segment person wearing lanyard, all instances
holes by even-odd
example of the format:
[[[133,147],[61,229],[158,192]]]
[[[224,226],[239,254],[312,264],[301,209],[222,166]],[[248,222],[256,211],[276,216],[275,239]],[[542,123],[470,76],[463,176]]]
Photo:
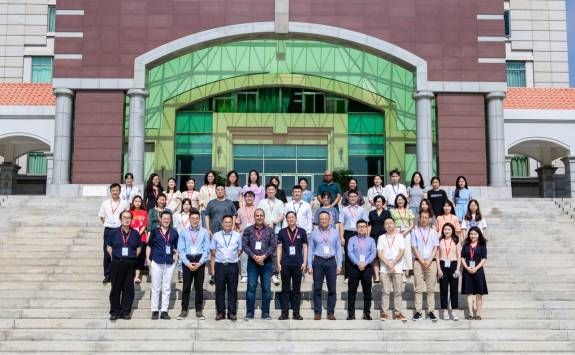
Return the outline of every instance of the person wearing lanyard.
[[[285,210],[286,214],[291,211],[295,213],[297,217],[297,227],[305,229],[307,234],[311,233],[313,225],[313,216],[311,206],[308,202],[302,200],[302,190],[301,186],[297,185],[292,188],[292,202],[285,204]],[[283,226],[287,226],[287,219],[284,219]]]
[[[427,318],[433,321],[437,321],[434,311],[435,303],[435,286],[437,282],[437,270],[435,258],[439,244],[437,232],[429,226],[429,212],[422,211],[420,214],[420,226],[411,232],[411,242],[412,252],[414,256],[415,302],[415,313],[412,319],[415,321],[422,319],[422,308],[423,288],[426,287],[427,305],[428,307]]]
[[[368,215],[369,221],[369,231],[370,237],[374,238],[374,242],[378,245],[379,236],[385,234],[385,230],[384,223],[387,218],[392,218],[390,213],[387,209],[383,209],[386,203],[384,196],[379,195],[374,197],[375,209],[370,211]],[[379,263],[373,263],[374,273],[374,283],[380,283],[380,275]]]
[[[203,304],[203,286],[205,271],[205,265],[208,260],[210,251],[210,243],[208,234],[206,229],[200,226],[200,214],[198,210],[192,209],[189,214],[189,225],[182,229],[179,233],[178,246],[177,244],[178,253],[183,265],[183,277],[182,298],[181,305],[182,309],[178,319],[183,319],[187,317],[192,283],[194,283],[195,295],[195,303],[196,317],[199,319],[205,319],[202,312]]]
[[[467,238],[461,252],[461,256],[463,267],[462,284],[461,293],[467,296],[468,320],[481,320],[481,312],[483,295],[487,295],[488,291],[484,269],[487,257],[486,239],[483,235],[482,230],[476,226],[470,228]],[[476,308],[475,317],[473,311],[473,305],[474,295]]]
[[[157,320],[159,316],[160,290],[162,294],[161,309],[161,319],[169,320],[168,309],[170,300],[171,288],[171,284],[174,268],[178,260],[177,248],[178,242],[178,233],[170,225],[172,221],[172,214],[168,211],[163,211],[160,215],[161,226],[151,231],[146,250],[146,257],[148,265],[150,265],[150,274],[152,279],[151,296],[151,302],[152,320]]]
[[[263,210],[265,215],[265,224],[272,228],[276,237],[281,227],[284,217],[285,206],[283,202],[276,198],[277,187],[271,183],[266,186],[267,199],[261,200],[257,207]],[[277,270],[272,271],[272,281],[277,287],[280,283]],[[276,257],[275,250],[274,251],[272,265],[275,266]]]
[[[375,175],[373,179],[373,186],[368,189],[367,198],[372,210],[376,207],[375,206],[374,198],[379,195],[384,196],[383,178],[379,175]]]
[[[405,243],[404,236],[396,231],[394,219],[388,216],[384,221],[385,234],[380,236],[377,247],[381,273],[380,277],[382,281],[382,308],[380,316],[380,320],[385,321],[390,319],[388,314],[389,310],[391,290],[393,286],[394,308],[394,316],[396,320],[405,321],[408,319],[402,314],[402,291],[403,285],[402,281],[403,265],[403,260],[405,249]]]
[[[270,313],[271,287],[271,274],[274,266],[272,263],[272,256],[275,252],[277,247],[277,238],[273,231],[270,227],[265,225],[265,217],[263,209],[256,209],[254,213],[255,224],[246,228],[243,233],[242,238],[242,251],[249,256],[247,269],[248,277],[248,282],[246,296],[246,313],[245,320],[254,319],[257,283],[260,278],[262,293],[262,302],[261,307],[263,320],[271,320]]]
[[[443,319],[446,320],[452,319],[457,322],[458,316],[456,312],[458,308],[458,282],[460,274],[461,260],[461,252],[459,246],[459,239],[456,233],[455,226],[448,222],[443,225],[442,227],[439,245],[439,251],[436,259],[438,276],[440,284],[440,301],[443,312]],[[449,293],[451,304],[451,311],[448,310],[448,295]]]
[[[404,282],[409,278],[411,270],[413,270],[413,259],[411,251],[411,238],[410,233],[414,227],[414,216],[411,210],[407,208],[407,198],[402,194],[398,194],[395,199],[395,205],[396,207],[391,210],[391,215],[394,220],[399,231],[405,237],[405,248],[406,248],[403,260]]]
[[[204,183],[201,187],[199,191],[199,206],[201,214],[202,226],[209,230],[209,227],[205,219],[205,210],[207,206],[210,201],[216,198],[216,191],[215,193],[216,185],[216,173],[210,170],[205,174],[204,179]]]
[[[109,199],[102,201],[98,214],[99,218],[104,227],[103,238],[103,266],[104,278],[102,282],[104,285],[110,282],[110,270],[111,258],[107,250],[107,246],[113,229],[121,226],[119,215],[125,210],[129,210],[129,206],[128,202],[124,201],[120,198],[121,186],[117,183],[112,183],[109,188],[111,197]]]
[[[145,205],[147,210],[153,209],[157,205],[156,201],[159,195],[163,193],[163,188],[158,174],[152,173],[148,178],[144,192],[144,196]]]
[[[391,180],[390,184],[386,185],[384,189],[384,196],[388,202],[389,208],[393,208],[397,206],[395,206],[395,200],[397,195],[401,194],[405,196],[409,196],[408,195],[407,189],[405,185],[399,183],[400,176],[400,172],[397,170],[392,170],[389,175]],[[406,205],[407,208],[407,202]]]
[[[348,315],[347,320],[355,320],[355,304],[357,291],[360,281],[362,286],[364,303],[362,320],[372,320],[370,313],[372,297],[371,293],[373,272],[371,263],[376,259],[376,246],[374,240],[368,237],[368,223],[363,219],[359,219],[356,223],[357,235],[352,237],[346,245],[347,252],[347,256],[350,260],[350,266],[348,284]]]
[[[142,191],[136,186],[134,186],[133,182],[134,178],[132,173],[129,172],[125,174],[124,179],[125,183],[121,188],[121,193],[120,195],[122,200],[127,202],[127,203],[131,204],[135,196],[142,196]]]
[[[194,178],[190,177],[186,180],[186,185],[187,191],[182,191],[181,195],[183,199],[184,198],[187,198],[191,200],[192,208],[199,209],[200,201],[200,196],[199,192],[195,190],[195,184],[196,182]]]
[[[107,251],[111,259],[111,264],[110,268],[111,272],[110,311],[110,320],[115,322],[118,318],[125,319],[130,319],[132,306],[134,298],[134,283],[135,265],[136,259],[141,252],[140,235],[137,230],[130,228],[132,216],[129,211],[124,210],[120,215],[121,223],[121,227],[114,229],[111,237],[107,243]]]
[[[311,233],[311,237],[309,241],[308,266],[308,273],[313,275],[314,320],[320,320],[322,311],[322,289],[324,277],[326,281],[328,290],[327,311],[327,317],[330,321],[336,319],[334,314],[336,301],[336,279],[341,270],[343,256],[341,243],[338,232],[334,229],[329,227],[330,216],[328,212],[321,212],[319,216],[319,227]]]
[[[161,193],[157,196],[156,202],[156,206],[148,211],[148,232],[157,229],[161,224],[161,214],[165,211],[170,213],[172,212],[166,209],[166,198],[165,194]],[[174,224],[171,222],[171,227]]]
[[[242,240],[241,235],[237,232],[232,230],[235,218],[231,215],[225,215],[222,220],[223,230],[219,231],[212,235],[210,248],[211,252],[210,266],[212,273],[215,277],[215,285],[216,321],[225,319],[225,295],[227,290],[228,303],[227,306],[229,320],[233,321],[237,321],[237,301],[238,271],[238,263],[239,257],[242,252]]]
[[[190,221],[190,212],[192,208],[192,203],[190,199],[184,198],[181,204],[181,213],[173,213],[173,221],[174,219],[173,225],[177,232],[181,235],[181,232],[189,227]],[[178,282],[181,283],[183,279],[183,262],[181,258],[179,258],[178,269]]]
[[[325,171],[323,181],[317,189],[316,197],[318,202],[322,205],[322,198],[324,193],[327,192],[330,194],[329,207],[334,208],[339,211],[339,203],[341,199],[342,194],[340,186],[337,182],[333,181],[333,171]]]
[[[256,207],[262,199],[265,198],[265,188],[261,185],[260,180],[260,176],[257,170],[251,170],[248,175],[248,182],[244,186],[241,193],[242,197],[240,200],[240,206],[245,205],[245,200],[246,194],[249,190],[253,193],[254,199],[253,203]]]
[[[342,209],[339,215],[339,232],[342,245],[347,246],[348,242],[350,238],[357,234],[357,229],[356,225],[358,220],[367,220],[368,218],[364,208],[357,205],[358,199],[357,191],[353,190],[348,192],[349,205],[343,208]],[[346,281],[349,277],[352,266],[351,260],[348,256],[348,247],[344,248],[345,259],[344,270],[344,278]]]
[[[277,258],[277,269],[280,273],[282,282],[281,301],[282,311],[279,320],[287,320],[289,316],[290,303],[293,309],[293,319],[298,320],[303,320],[300,314],[300,306],[301,294],[300,289],[301,285],[302,275],[306,267],[308,248],[307,233],[304,228],[297,227],[297,213],[293,211],[286,212],[287,227],[280,230],[278,235]]]
[[[255,223],[254,214],[256,207],[254,206],[255,194],[253,191],[249,190],[244,193],[243,200],[243,204],[238,211],[238,215],[236,219],[236,229],[241,235],[245,229]],[[241,278],[240,282],[245,284],[248,280],[247,273],[248,258],[247,254],[243,253],[240,257],[240,266]]]

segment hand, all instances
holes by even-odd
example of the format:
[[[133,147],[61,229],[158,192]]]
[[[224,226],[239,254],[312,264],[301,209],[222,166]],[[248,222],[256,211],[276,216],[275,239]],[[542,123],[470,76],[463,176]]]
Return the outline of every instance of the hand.
[[[194,265],[193,263],[189,263],[184,265],[191,271],[195,271],[194,269]]]
[[[340,266],[339,268],[338,266],[336,269],[336,275],[339,274],[340,274],[341,270]]]
[[[475,274],[477,270],[474,266],[473,268],[470,268],[469,271],[471,274]]]
[[[443,272],[440,270],[438,270],[438,278],[442,278],[443,276]]]
[[[276,264],[276,269],[278,273],[281,273],[281,264],[277,263],[279,264]]]
[[[310,268],[308,268],[308,274],[312,275],[313,274],[313,270],[310,266]]]
[[[304,264],[302,264],[300,269],[301,269],[302,272],[305,272],[306,266],[305,262]]]
[[[211,267],[211,274],[214,275],[215,275],[215,267]]]
[[[453,277],[457,279],[458,278],[460,277],[460,271],[458,270],[456,270]]]
[[[148,267],[151,267],[152,264],[150,259],[146,259],[146,263]]]
[[[341,238],[341,245],[344,246],[345,246],[345,239],[343,238]]]
[[[361,262],[358,266],[361,272],[362,271],[365,269],[365,263]]]

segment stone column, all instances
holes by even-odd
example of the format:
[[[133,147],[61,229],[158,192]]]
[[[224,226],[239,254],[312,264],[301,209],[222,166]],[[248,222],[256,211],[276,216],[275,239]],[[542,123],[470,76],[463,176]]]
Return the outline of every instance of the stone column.
[[[549,165],[545,165],[535,170],[537,173],[539,181],[539,185],[540,197],[549,198],[555,198],[555,187],[554,174],[557,168]]]
[[[17,190],[17,182],[18,172],[21,167],[16,164],[12,162],[5,162],[0,164],[0,195],[11,195],[16,194]]]
[[[575,196],[575,156],[569,156],[567,157],[561,158],[565,168],[565,185],[566,183],[565,189],[567,192],[567,196],[574,198]]]
[[[505,164],[506,172],[505,170],[506,182],[506,186],[511,187],[512,171],[512,161],[513,155],[506,155],[505,158]]]
[[[130,105],[128,143],[128,171],[134,175],[134,185],[143,185],[144,181],[144,158],[145,144],[144,140],[145,134],[145,124],[146,98],[148,94],[146,90],[138,89],[131,89],[126,93],[130,99]]]
[[[53,157],[54,159],[53,153],[48,153],[50,152],[46,153],[45,153],[47,161],[47,169],[46,180],[46,184],[49,185],[52,183],[53,169]]]
[[[417,168],[421,173],[425,182],[428,183],[433,175],[433,147],[432,124],[432,100],[434,97],[434,93],[427,91],[417,91],[413,96],[416,102],[416,144]]]
[[[489,185],[495,187],[506,187],[505,164],[505,158],[506,154],[505,145],[503,100],[505,97],[505,92],[492,92],[486,95],[487,108],[489,160]]]
[[[54,95],[56,96],[55,119],[55,134],[53,150],[53,161],[52,184],[55,185],[70,184],[71,145],[72,129],[72,109],[74,92],[68,89],[62,88],[54,88]]]

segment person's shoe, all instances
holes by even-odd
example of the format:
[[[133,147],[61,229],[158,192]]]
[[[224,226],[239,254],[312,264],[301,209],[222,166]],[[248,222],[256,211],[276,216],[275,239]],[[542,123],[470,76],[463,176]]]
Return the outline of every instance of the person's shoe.
[[[387,321],[389,318],[387,312],[383,312],[383,310],[380,315],[380,320],[383,321]]]
[[[375,285],[376,284],[379,284],[381,282],[378,278],[377,280],[374,280]]]
[[[401,321],[405,321],[403,322],[407,321],[407,317],[406,317],[400,312],[395,312],[394,315],[395,319]]]
[[[205,316],[204,316],[202,311],[196,311],[196,318],[199,320],[205,320]]]
[[[434,312],[429,312],[426,319],[430,320],[434,322],[438,321],[437,320],[437,318],[434,313]]]
[[[443,320],[450,320],[450,317],[449,312],[446,308],[443,312]]]
[[[272,320],[271,316],[268,314],[263,314],[262,317],[263,320]]]
[[[303,320],[303,317],[298,313],[294,313],[292,319],[297,320]]]
[[[119,316],[114,314],[115,315],[110,315],[110,321],[115,321],[120,318],[119,317]]]
[[[219,321],[225,319],[225,315],[222,313],[217,313],[216,317],[215,318],[216,321]]]
[[[348,320],[355,320],[355,315],[353,314],[348,314],[347,318],[345,319]],[[329,320],[329,315],[328,318]]]
[[[178,272],[178,283],[182,283],[183,277],[182,272]]]
[[[215,285],[215,278],[212,274],[212,276],[210,276],[209,283],[211,285]]]
[[[315,314],[314,316],[314,320],[321,320],[321,314]]]
[[[229,314],[228,315],[228,319],[231,321],[236,321],[237,319],[237,318],[236,314],[231,313]]]
[[[109,277],[105,277],[102,282],[103,285],[107,285],[105,284],[110,283],[110,279]]]
[[[330,320],[336,320],[336,319],[333,313],[329,314],[328,313],[327,319]]]
[[[253,320],[254,318],[254,314],[250,313],[247,313],[245,317],[244,316],[244,320],[249,321],[249,320]]]
[[[152,312],[152,314],[151,319],[154,320],[158,320],[159,318],[159,312],[157,311],[156,311]]]
[[[479,315],[478,314],[475,318],[475,320],[482,320],[482,317]]]
[[[248,279],[247,276],[242,276],[240,282],[243,283],[247,283]]]
[[[421,313],[419,312],[417,312],[413,315],[412,320],[414,321],[418,321],[422,319],[423,317]]]
[[[289,318],[288,314],[284,313],[282,313],[278,319],[279,320],[288,320]]]
[[[451,319],[454,321],[458,321],[459,319],[458,315],[456,310],[451,310]]]
[[[372,316],[371,318],[370,314],[364,314],[362,318],[364,320],[372,320]]]
[[[161,312],[160,318],[164,320],[169,320],[171,319],[169,315],[168,316],[168,312]]]
[[[129,314],[124,314],[120,316],[120,319],[126,320],[130,320],[131,319],[131,315]]]
[[[272,281],[275,286],[279,286],[280,284],[280,282],[278,276],[274,274],[275,275],[272,275],[271,279]]]
[[[186,310],[182,310],[178,317],[177,318],[178,320],[182,320],[186,318],[187,318],[188,314],[188,311]]]

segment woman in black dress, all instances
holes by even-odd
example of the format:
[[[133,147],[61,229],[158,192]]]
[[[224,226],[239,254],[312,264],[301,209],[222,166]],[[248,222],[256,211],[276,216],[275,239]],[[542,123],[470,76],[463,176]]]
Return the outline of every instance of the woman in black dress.
[[[487,254],[486,241],[480,228],[474,226],[469,229],[468,236],[462,249],[461,256],[463,266],[462,281],[462,294],[467,296],[468,315],[467,319],[472,320],[481,320],[482,296],[488,294],[487,285],[483,266],[485,265]],[[476,309],[474,317],[473,309],[473,305],[474,295]]]
[[[391,218],[391,214],[388,210],[384,209],[386,201],[382,195],[376,195],[373,200],[375,205],[375,209],[370,211],[368,216],[370,229],[369,235],[375,240],[375,244],[377,245],[379,236],[385,234],[384,222],[386,218]],[[374,276],[375,278],[374,283],[380,283],[379,272],[379,263],[374,261],[373,266]]]
[[[144,199],[145,205],[147,210],[153,209],[156,205],[156,201],[158,196],[164,191],[158,174],[153,173],[149,176],[144,192]]]

